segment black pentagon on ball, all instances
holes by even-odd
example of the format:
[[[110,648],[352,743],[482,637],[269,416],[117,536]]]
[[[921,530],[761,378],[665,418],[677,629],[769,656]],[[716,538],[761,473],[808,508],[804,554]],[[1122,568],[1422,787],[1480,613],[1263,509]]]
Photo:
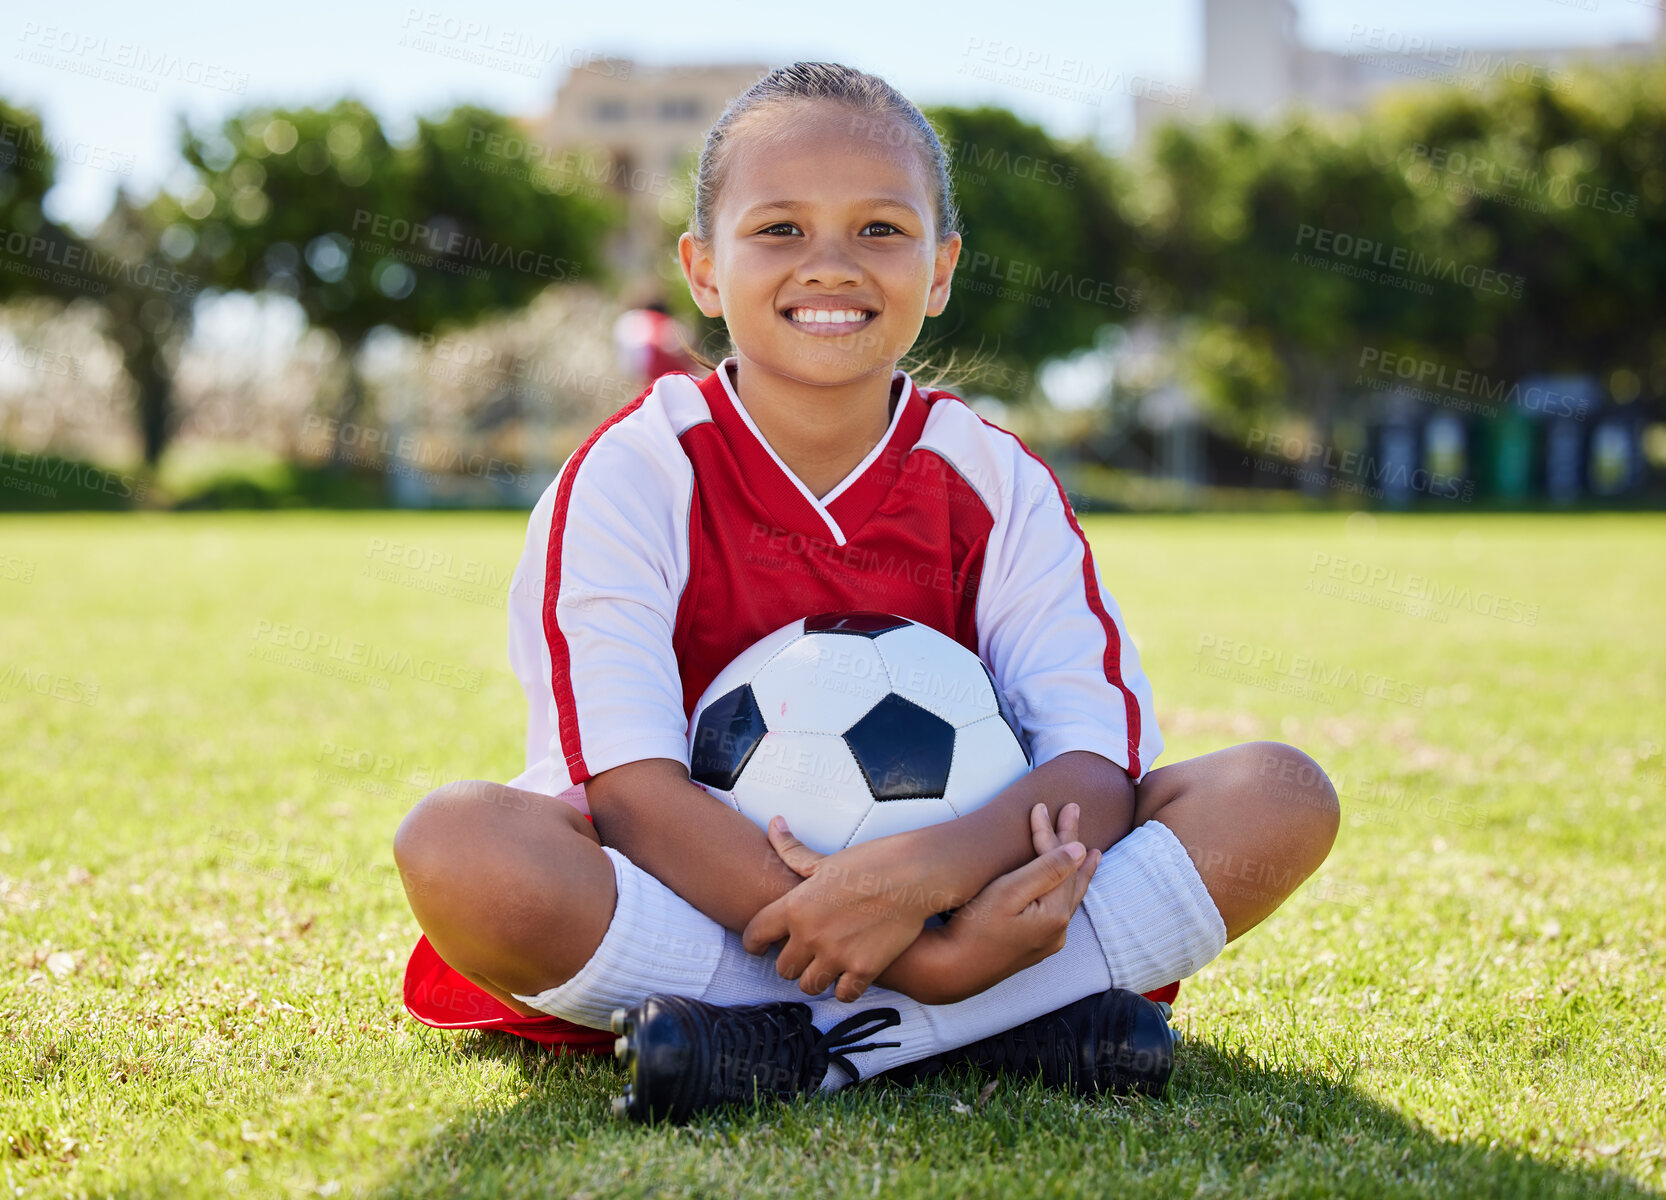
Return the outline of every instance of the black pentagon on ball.
[[[690,776],[694,781],[722,791],[732,791],[747,762],[766,732],[766,726],[751,686],[747,684],[730,691],[712,702],[703,710],[697,723],[691,746]]]
[[[880,701],[843,735],[876,801],[944,796],[954,751],[955,730],[947,721],[893,692]]]
[[[914,623],[909,620],[892,614],[867,611],[826,613],[805,618],[804,629],[806,633],[830,633],[849,634],[873,638],[892,630],[906,627]]]
[[[1029,748],[1020,725],[988,666],[979,660],[997,701],[999,714],[1011,730],[1025,758],[1026,763],[1033,764]]]

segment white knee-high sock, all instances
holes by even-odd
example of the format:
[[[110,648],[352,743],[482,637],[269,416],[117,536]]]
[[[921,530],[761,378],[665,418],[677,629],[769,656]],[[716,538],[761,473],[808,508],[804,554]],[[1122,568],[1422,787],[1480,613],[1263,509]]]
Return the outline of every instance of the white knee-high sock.
[[[537,995],[516,997],[534,1008],[586,1025],[606,1029],[612,1009],[634,1005],[651,994],[676,994],[726,1005],[792,1000],[809,1002],[815,1027],[824,1031],[847,1017],[870,1008],[895,1008],[902,1024],[874,1034],[870,1040],[901,1043],[859,1053],[852,1060],[864,1077],[987,1037],[1113,985],[1142,992],[1191,974],[1218,954],[1225,941],[1225,925],[1179,841],[1155,821],[1135,831],[1105,854],[1081,907],[1071,920],[1064,950],[967,1000],[942,1006],[923,1005],[899,993],[874,986],[852,1005],[834,999],[831,990],[811,999],[775,972],[775,954],[748,955],[735,932],[728,931],[610,847],[619,896],[612,922],[595,954],[572,980]],[[833,1089],[850,1081],[833,1070],[822,1086]]]
[[[705,992],[719,963],[727,930],[613,848],[603,846],[614,867],[617,899],[613,916],[597,950],[574,977],[533,996],[516,995],[516,999],[543,1012],[592,1028],[608,1029],[613,1009],[631,1007],[653,994],[671,994],[699,999]]]
[[[1218,910],[1182,843],[1163,823],[1149,820],[1105,852],[1085,895],[1078,914],[1086,912],[1105,958],[1113,986],[1142,993],[1190,976],[1217,957],[1226,944],[1226,928]]]

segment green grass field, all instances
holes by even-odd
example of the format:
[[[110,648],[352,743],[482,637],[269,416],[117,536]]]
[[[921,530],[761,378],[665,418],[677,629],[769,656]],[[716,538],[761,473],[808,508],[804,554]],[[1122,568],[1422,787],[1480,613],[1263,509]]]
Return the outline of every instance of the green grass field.
[[[1152,678],[1169,761],[1256,737],[1290,740],[1327,766],[1343,798],[1343,828],[1331,860],[1283,909],[1184,987],[1176,1015],[1187,1038],[1172,1100],[1088,1102],[1003,1080],[986,1096],[973,1075],[729,1114],[682,1129],[650,1131],[607,1118],[622,1075],[610,1058],[553,1058],[501,1035],[434,1031],[403,1013],[398,984],[417,931],[390,863],[392,829],[427,788],[451,778],[509,778],[521,769],[525,703],[505,661],[503,605],[525,527],[519,515],[80,515],[0,518],[0,1163],[7,1195],[946,1196],[1659,1195],[1666,1184],[1666,913],[1662,691],[1666,676],[1666,520],[1658,517],[1155,517],[1092,519],[1087,526]]]

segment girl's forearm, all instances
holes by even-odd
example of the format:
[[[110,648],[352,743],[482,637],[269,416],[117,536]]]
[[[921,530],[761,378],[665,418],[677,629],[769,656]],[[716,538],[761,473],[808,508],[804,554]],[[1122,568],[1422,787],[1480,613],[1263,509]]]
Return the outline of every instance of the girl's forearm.
[[[944,825],[933,885],[942,892],[969,899],[996,877],[1023,865],[1035,856],[1028,815],[1036,802],[1046,803],[1050,819],[1056,822],[1060,808],[1073,801],[1080,806],[1079,838],[1088,849],[1107,849],[1132,831],[1135,799],[1134,785],[1122,768],[1093,752],[1075,751],[1060,755],[1021,778],[981,808]]]
[[[586,794],[596,829],[604,845],[613,846],[705,914],[731,930],[740,932],[758,911],[801,881],[778,857],[764,830],[687,779],[686,768],[670,760],[645,760],[604,771],[586,783]]]

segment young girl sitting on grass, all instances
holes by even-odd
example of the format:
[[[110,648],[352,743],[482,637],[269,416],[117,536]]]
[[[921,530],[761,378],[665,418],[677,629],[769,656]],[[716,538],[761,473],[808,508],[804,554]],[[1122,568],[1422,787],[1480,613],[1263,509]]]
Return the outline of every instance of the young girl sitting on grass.
[[[699,163],[692,228],[679,239],[680,264],[701,311],[724,318],[735,351],[703,377],[669,373],[604,423],[569,460],[534,510],[510,598],[509,652],[530,704],[526,771],[509,784],[453,782],[426,796],[398,828],[393,850],[423,935],[406,976],[406,1006],[435,1026],[493,1027],[572,1049],[617,1046],[632,1070],[617,1111],[682,1119],[728,1101],[837,1088],[881,1072],[913,1076],[957,1060],[1034,1073],[1080,1091],[1158,1091],[1169,1076],[1172,1042],[1159,997],[1268,915],[1325,859],[1339,824],[1336,792],[1310,758],[1281,743],[1250,743],[1153,770],[1162,745],[1140,660],[1060,485],[1019,440],[897,368],[928,316],[943,313],[962,244],[943,146],[921,111],[880,79],[837,64],[799,63],[773,71],[730,104],[708,135]],[[1025,729],[1036,767],[978,811],[943,824],[816,856],[777,822],[766,832],[688,779],[687,721],[716,672],[763,635],[805,615],[856,610],[893,613],[934,627],[981,655]]]

